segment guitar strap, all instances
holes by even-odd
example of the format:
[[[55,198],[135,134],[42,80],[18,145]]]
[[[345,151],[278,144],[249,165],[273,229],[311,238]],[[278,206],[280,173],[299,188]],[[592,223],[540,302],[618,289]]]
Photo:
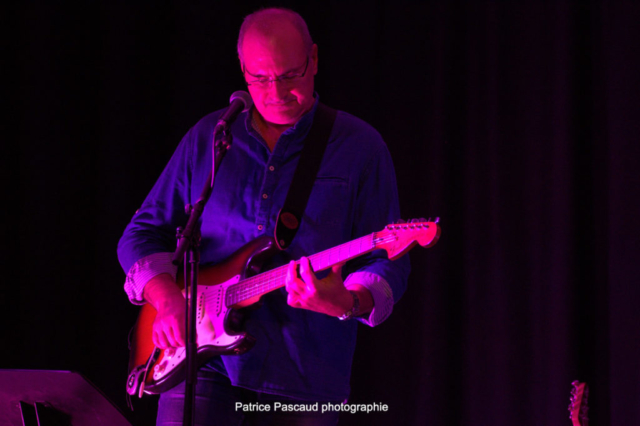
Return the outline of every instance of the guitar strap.
[[[315,113],[313,123],[304,143],[296,170],[284,204],[278,215],[275,231],[275,242],[282,251],[289,247],[298,230],[316,177],[322,160],[337,113],[336,110],[319,103]]]

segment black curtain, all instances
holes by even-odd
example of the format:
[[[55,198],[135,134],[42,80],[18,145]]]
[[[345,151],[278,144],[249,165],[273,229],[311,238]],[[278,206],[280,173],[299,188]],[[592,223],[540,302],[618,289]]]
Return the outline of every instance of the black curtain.
[[[279,2],[303,14],[319,47],[320,69],[315,83],[323,102],[367,120],[382,133],[394,157],[403,213],[408,217],[441,217],[442,237],[433,249],[413,249],[410,286],[389,320],[375,329],[361,328],[353,370],[351,403],[387,403],[388,413],[342,415],[341,425],[568,425],[569,384],[577,378],[590,384],[590,418],[593,425],[640,425],[640,342],[638,336],[640,289],[636,270],[639,260],[640,83],[640,6],[635,2],[421,2],[380,0],[373,2]],[[74,3],[28,2],[2,6],[3,50],[3,182],[5,215],[2,256],[6,278],[0,288],[4,350],[0,358],[0,368],[76,370],[86,375],[139,425],[154,422],[153,397],[141,402],[132,414],[125,408],[124,389],[127,361],[127,334],[138,313],[122,292],[123,276],[115,255],[116,242],[184,133],[202,116],[227,104],[229,94],[244,87],[234,48],[241,18],[265,3],[225,4],[214,2],[108,2]]]

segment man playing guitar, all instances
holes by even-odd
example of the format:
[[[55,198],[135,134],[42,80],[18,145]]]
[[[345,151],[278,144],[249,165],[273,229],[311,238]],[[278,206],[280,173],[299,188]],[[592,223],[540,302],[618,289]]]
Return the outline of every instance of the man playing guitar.
[[[280,412],[249,412],[237,409],[237,402],[246,404],[277,401],[292,404],[324,401],[338,403],[348,399],[351,364],[355,346],[357,321],[374,327],[386,319],[405,290],[409,268],[407,256],[391,262],[383,250],[373,250],[344,264],[336,264],[325,273],[316,275],[307,257],[379,230],[400,218],[394,169],[387,147],[374,129],[363,121],[339,110],[298,231],[291,245],[265,261],[263,270],[285,267],[284,287],[262,296],[260,308],[246,311],[244,327],[255,339],[255,346],[242,354],[214,356],[198,370],[196,424],[336,424],[339,413],[304,411]],[[319,97],[314,91],[314,78],[318,71],[318,46],[313,43],[303,18],[288,9],[270,8],[253,13],[244,19],[238,42],[239,63],[255,106],[240,115],[231,128],[234,141],[218,172],[213,192],[202,216],[201,264],[221,264],[240,248],[262,236],[272,236],[306,137],[318,109]],[[127,275],[125,289],[133,304],[149,303],[157,313],[152,325],[152,344],[161,349],[184,347],[184,297],[176,279],[176,267],[170,262],[175,246],[175,229],[185,224],[184,206],[196,200],[211,169],[211,132],[223,110],[205,116],[186,134],[164,171],[124,232],[118,247],[118,256]],[[160,394],[158,425],[181,421],[184,387],[182,383]]]

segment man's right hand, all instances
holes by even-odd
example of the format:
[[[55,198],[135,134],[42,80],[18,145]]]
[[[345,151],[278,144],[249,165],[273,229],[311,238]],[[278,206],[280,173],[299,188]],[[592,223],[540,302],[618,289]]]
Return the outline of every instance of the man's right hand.
[[[153,326],[152,338],[154,345],[161,349],[165,349],[173,347],[182,347],[186,346],[185,332],[185,300],[182,292],[173,279],[170,274],[160,274],[153,278],[145,285],[143,293],[144,299],[154,307],[157,313]]]

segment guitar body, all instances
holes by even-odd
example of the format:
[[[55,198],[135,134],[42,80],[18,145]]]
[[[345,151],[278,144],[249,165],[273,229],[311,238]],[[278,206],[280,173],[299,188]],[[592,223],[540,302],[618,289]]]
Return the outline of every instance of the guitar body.
[[[224,302],[224,296],[228,287],[259,272],[263,262],[278,250],[272,238],[263,237],[246,244],[223,263],[201,268],[198,277],[197,315],[196,322],[198,348],[196,357],[198,368],[213,356],[244,353],[254,345],[255,339],[247,333],[241,330],[242,314],[236,310],[259,301],[260,295],[228,308]],[[184,347],[164,350],[157,349],[152,342],[153,325],[157,312],[149,303],[142,306],[138,319],[132,331],[130,347],[129,377],[127,383],[127,392],[132,395],[145,393],[158,394],[170,389],[184,380],[186,351]],[[180,275],[177,283],[184,289],[183,279]]]

